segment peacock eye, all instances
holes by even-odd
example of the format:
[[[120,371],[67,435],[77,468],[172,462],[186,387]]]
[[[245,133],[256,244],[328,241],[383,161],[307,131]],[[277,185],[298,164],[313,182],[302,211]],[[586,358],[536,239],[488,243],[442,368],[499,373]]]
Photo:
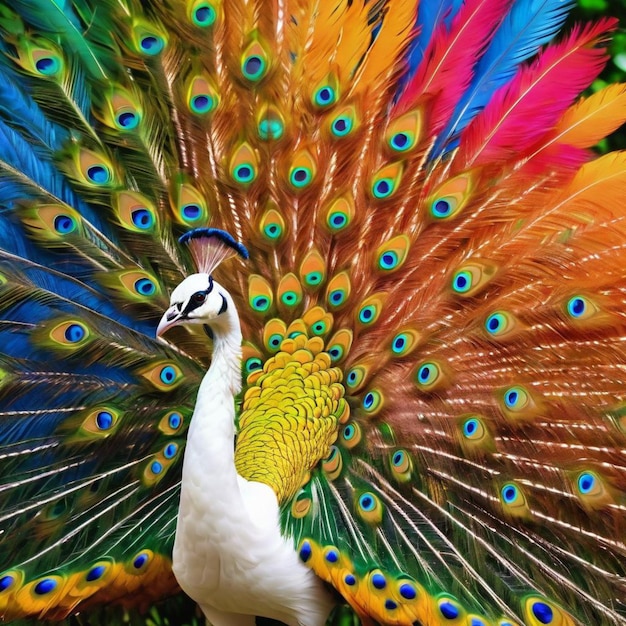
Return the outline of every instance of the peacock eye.
[[[201,304],[205,302],[207,295],[205,292],[201,291],[202,292],[197,292],[193,294],[192,299],[194,303]]]

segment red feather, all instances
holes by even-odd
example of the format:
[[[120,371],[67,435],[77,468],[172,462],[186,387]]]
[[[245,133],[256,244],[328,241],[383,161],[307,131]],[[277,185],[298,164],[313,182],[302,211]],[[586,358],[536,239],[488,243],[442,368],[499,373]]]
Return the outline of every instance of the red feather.
[[[448,30],[443,22],[425,52],[425,57],[417,72],[406,88],[396,107],[393,115],[399,115],[412,107],[421,96],[430,96],[435,98],[432,109],[430,126],[433,132],[440,130],[444,125],[458,101],[471,81],[473,64],[489,41],[497,26],[509,10],[510,0],[495,2],[488,0],[468,0],[459,11]]]
[[[547,129],[551,131],[567,108],[576,98],[599,74],[608,59],[605,47],[597,47],[607,33],[616,27],[616,20],[606,19],[582,28],[578,27],[563,41],[545,49],[534,63],[521,69],[512,82],[498,91],[484,110],[468,127],[461,137],[460,160],[470,166],[506,160],[515,155],[518,159],[541,140]]]

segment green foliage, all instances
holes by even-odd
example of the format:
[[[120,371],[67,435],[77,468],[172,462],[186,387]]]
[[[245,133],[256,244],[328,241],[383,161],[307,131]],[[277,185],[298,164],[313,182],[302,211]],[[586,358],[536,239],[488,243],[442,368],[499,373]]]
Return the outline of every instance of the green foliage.
[[[592,84],[592,91],[598,91],[610,83],[626,82],[626,3],[622,0],[578,0],[578,7],[572,12],[571,21],[576,22],[593,20],[605,16],[616,16],[619,20],[619,29],[613,36],[609,49],[611,57],[606,67],[598,79]],[[598,147],[601,152],[606,152],[614,150],[626,149],[626,128],[623,127],[601,142]]]

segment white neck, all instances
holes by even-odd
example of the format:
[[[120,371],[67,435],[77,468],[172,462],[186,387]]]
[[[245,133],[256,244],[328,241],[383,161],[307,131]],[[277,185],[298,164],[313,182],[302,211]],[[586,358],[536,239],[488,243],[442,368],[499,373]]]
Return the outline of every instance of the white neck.
[[[334,603],[314,574],[300,562],[292,543],[281,535],[278,504],[275,493],[265,484],[246,480],[237,474],[234,460],[235,412],[234,398],[241,391],[241,330],[234,305],[230,299],[228,309],[213,326],[214,348],[212,363],[201,384],[187,439],[183,468],[181,496],[173,558],[173,571],[181,587],[201,605],[205,614],[215,626],[254,625],[254,619],[232,614],[261,615],[279,620],[291,626],[323,626]]]
[[[193,416],[188,435],[185,455],[184,472],[200,473],[205,476],[204,486],[207,494],[209,490],[222,492],[221,497],[226,494],[235,496],[237,474],[234,461],[235,412],[234,398],[241,392],[241,329],[236,311],[232,302],[219,325],[214,325],[213,352],[211,364],[201,383]],[[214,476],[220,476],[227,481],[227,485],[208,478]],[[192,462],[186,462],[189,455],[197,459]],[[194,465],[199,459],[200,465]]]

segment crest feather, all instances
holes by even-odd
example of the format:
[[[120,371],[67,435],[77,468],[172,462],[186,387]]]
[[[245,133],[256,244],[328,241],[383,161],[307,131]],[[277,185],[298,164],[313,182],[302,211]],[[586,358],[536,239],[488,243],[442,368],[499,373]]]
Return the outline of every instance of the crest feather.
[[[179,238],[179,242],[187,244],[198,272],[210,274],[225,260],[237,254],[245,260],[249,258],[248,250],[227,232],[219,229],[211,228],[197,228],[186,233]]]

